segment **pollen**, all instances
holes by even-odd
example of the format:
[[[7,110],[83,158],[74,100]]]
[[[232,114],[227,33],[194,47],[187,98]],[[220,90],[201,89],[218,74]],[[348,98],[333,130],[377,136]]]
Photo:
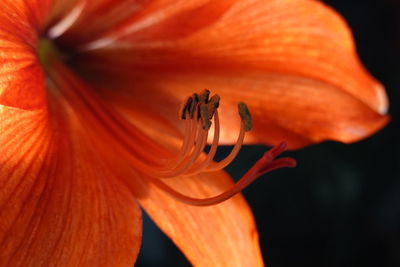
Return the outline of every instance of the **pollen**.
[[[201,199],[187,196],[179,192],[172,188],[163,181],[165,179],[179,179],[179,176],[193,176],[199,173],[217,171],[223,169],[233,161],[241,149],[246,133],[252,129],[252,120],[250,112],[246,104],[241,101],[238,105],[238,114],[241,119],[241,128],[238,134],[237,140],[229,155],[224,159],[218,162],[213,161],[215,155],[219,144],[220,126],[218,111],[220,102],[220,98],[217,94],[210,97],[210,90],[204,90],[203,92],[194,94],[186,98],[182,105],[180,112],[179,117],[183,122],[185,127],[184,139],[178,152],[172,157],[159,160],[157,166],[145,168],[151,182],[174,198],[187,204],[193,205],[204,206],[217,204],[230,198],[241,191],[258,178],[270,171],[286,167],[292,167],[296,166],[296,161],[290,157],[276,158],[286,150],[287,142],[282,142],[265,153],[248,171],[239,181],[230,188],[218,195],[213,197]],[[208,136],[213,128],[213,133],[212,142],[208,153],[204,155],[204,150],[207,144]]]

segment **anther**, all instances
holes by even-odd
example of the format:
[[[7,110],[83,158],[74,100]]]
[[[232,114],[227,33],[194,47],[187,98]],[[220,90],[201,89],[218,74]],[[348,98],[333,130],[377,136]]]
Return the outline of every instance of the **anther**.
[[[192,97],[188,97],[185,102],[184,102],[180,111],[180,118],[184,120],[186,120],[186,115],[189,114],[190,114],[191,107],[193,102],[193,98]]]
[[[252,118],[250,113],[248,109],[246,104],[242,102],[241,101],[238,105],[238,109],[244,128],[245,131],[250,131],[252,128]]]
[[[192,119],[195,117],[198,106],[199,100],[199,95],[196,93],[195,92],[192,96],[192,100],[189,112],[191,120]]]
[[[202,103],[203,103],[207,104],[209,100],[210,91],[208,89],[204,89],[199,95],[199,102]]]
[[[199,110],[200,118],[202,125],[203,129],[207,131],[210,129],[211,125],[211,121],[208,105],[201,103],[199,105]]]
[[[220,99],[219,95],[216,95],[212,96],[207,104],[209,113],[209,119],[211,120],[215,113],[215,112],[219,106],[219,103]]]

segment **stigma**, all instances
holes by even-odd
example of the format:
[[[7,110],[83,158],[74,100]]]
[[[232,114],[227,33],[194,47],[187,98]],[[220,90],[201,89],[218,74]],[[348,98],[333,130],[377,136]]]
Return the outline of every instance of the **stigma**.
[[[158,165],[147,169],[146,173],[149,175],[149,181],[174,198],[189,205],[203,206],[214,205],[229,199],[240,192],[257,179],[267,173],[273,170],[288,167],[296,167],[296,161],[290,157],[276,158],[286,150],[287,142],[282,142],[265,153],[246,173],[243,177],[230,188],[216,196],[201,199],[187,196],[177,191],[164,182],[163,179],[175,179],[180,176],[193,176],[200,173],[217,171],[223,169],[233,161],[241,149],[246,133],[252,129],[252,120],[250,112],[245,103],[238,103],[238,114],[241,120],[241,126],[236,143],[227,157],[217,163],[213,161],[215,155],[219,144],[220,126],[218,111],[220,101],[220,97],[217,95],[210,96],[210,90],[204,90],[203,92],[194,94],[186,98],[181,108],[179,116],[184,124],[184,138],[179,150],[173,157],[164,158],[158,160]],[[213,129],[213,133],[211,145],[207,155],[203,152],[206,146],[211,129]]]

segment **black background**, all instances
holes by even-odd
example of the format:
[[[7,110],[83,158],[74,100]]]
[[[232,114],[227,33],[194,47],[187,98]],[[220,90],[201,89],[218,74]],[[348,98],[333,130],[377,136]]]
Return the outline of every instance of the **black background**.
[[[339,0],[325,1],[343,15],[352,28],[361,60],[373,75],[385,85],[390,99],[391,123],[376,135],[356,144],[348,145],[330,142],[313,146],[288,154],[298,159],[298,168],[278,171],[263,179],[244,191],[244,194],[254,212],[259,230],[261,246],[266,263],[269,267],[298,266],[340,267],[359,266],[395,267],[400,266],[400,152],[399,132],[400,44],[400,0],[359,1]],[[184,257],[168,238],[163,235],[149,219],[145,217],[142,249],[136,266],[191,266]],[[253,147],[244,147],[236,161],[227,169],[233,177],[239,178],[264,151],[265,147]],[[229,150],[223,149],[222,155]]]

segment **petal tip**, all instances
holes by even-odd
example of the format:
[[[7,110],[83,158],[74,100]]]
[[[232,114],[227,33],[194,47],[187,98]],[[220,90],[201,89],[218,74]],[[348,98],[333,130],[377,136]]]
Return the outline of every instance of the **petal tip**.
[[[377,107],[377,112],[381,115],[386,115],[388,111],[389,105],[389,103],[387,95],[385,91],[384,86],[379,83],[376,86]]]

